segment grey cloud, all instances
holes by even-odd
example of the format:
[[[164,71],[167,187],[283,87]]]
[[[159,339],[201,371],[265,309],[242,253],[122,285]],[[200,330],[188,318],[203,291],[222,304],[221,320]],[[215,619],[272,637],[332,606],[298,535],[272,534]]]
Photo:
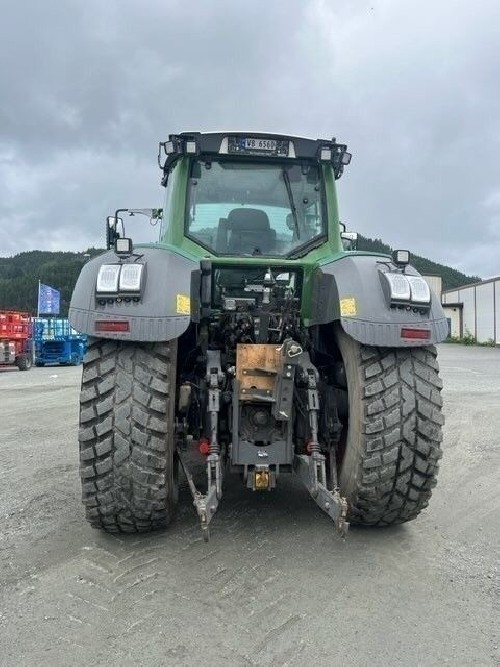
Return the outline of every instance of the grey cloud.
[[[491,254],[487,263],[476,261],[478,245],[488,233],[488,223],[480,204],[496,182],[499,163],[498,150],[500,98],[496,84],[500,51],[496,35],[500,14],[497,4],[482,2],[480,7],[463,2],[443,2],[428,11],[420,3],[418,11],[409,12],[407,3],[379,2],[380,14],[366,15],[343,26],[336,35],[323,31],[323,49],[314,50],[316,54],[330,47],[332,65],[329,73],[332,85],[343,91],[339,125],[344,127],[359,161],[354,162],[349,178],[340,185],[346,192],[343,209],[347,216],[364,234],[382,236],[395,245],[409,246],[415,251],[439,260],[452,262],[464,270],[481,274],[500,272],[498,259]],[[322,25],[333,25],[336,16],[323,4],[323,12],[330,15],[330,21],[323,20]]]
[[[351,228],[480,275],[499,273],[498,207],[484,205],[498,188],[500,128],[500,93],[498,87],[500,48],[496,35],[500,9],[494,0],[473,5],[463,0],[411,3],[389,0],[334,3],[318,0],[306,3],[299,0],[198,2],[110,0],[25,2],[9,4],[3,11],[4,40],[0,44],[0,86],[4,93],[0,111],[0,230],[17,230],[0,249],[0,255],[35,247],[77,249],[100,242],[103,216],[120,205],[143,206],[160,204],[159,174],[155,164],[157,142],[171,132],[186,129],[249,128],[318,136],[336,136],[348,143],[354,154],[354,161],[339,184],[342,215]]]

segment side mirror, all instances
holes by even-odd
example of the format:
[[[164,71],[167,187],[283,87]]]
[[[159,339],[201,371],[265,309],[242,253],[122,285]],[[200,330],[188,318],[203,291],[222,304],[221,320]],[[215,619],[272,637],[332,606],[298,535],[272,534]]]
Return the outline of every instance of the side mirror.
[[[344,249],[345,251],[353,250],[357,250],[358,232],[351,232],[341,231],[341,237]]]
[[[108,216],[106,224],[106,240],[107,250],[114,246],[117,239],[124,237],[125,231],[122,218],[113,216]]]

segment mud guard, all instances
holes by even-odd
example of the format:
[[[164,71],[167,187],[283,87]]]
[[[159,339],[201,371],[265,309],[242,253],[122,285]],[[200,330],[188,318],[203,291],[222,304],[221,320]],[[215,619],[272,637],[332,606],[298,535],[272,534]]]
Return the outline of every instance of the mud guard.
[[[119,264],[120,260],[113,251],[106,252],[84,265],[81,272],[72,295],[69,311],[69,321],[76,330],[82,333],[103,338],[142,341],[167,341],[179,337],[188,327],[191,321],[191,285],[193,272],[199,271],[199,262],[173,252],[165,248],[136,247],[132,261],[144,264],[141,294],[124,297],[120,294],[102,296],[96,293],[96,284],[99,267],[104,264]],[[114,331],[96,332],[96,322],[114,321],[128,321],[128,331]]]
[[[311,325],[318,325],[339,321],[345,332],[359,342],[367,345],[383,347],[419,347],[436,343],[445,339],[448,334],[448,324],[438,296],[431,291],[431,305],[428,309],[392,306],[382,287],[381,272],[397,269],[389,257],[353,253],[338,260],[321,265],[316,271],[313,278],[313,296]],[[425,329],[430,332],[425,340],[420,339],[402,338],[401,333],[402,328]],[[410,264],[405,270],[406,275],[421,276]]]

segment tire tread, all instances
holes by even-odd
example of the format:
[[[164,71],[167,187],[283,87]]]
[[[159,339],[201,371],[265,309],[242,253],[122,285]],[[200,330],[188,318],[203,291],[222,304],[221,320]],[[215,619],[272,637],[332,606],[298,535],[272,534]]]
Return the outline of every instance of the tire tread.
[[[427,506],[437,479],[441,449],[443,418],[441,393],[442,383],[438,374],[437,354],[434,347],[402,349],[368,347],[355,343],[359,351],[358,361],[362,393],[363,426],[361,436],[365,442],[359,462],[356,489],[349,499],[350,519],[353,523],[368,525],[390,525],[412,520]]]
[[[134,344],[115,341],[92,340],[84,360],[80,401],[80,471],[82,482],[82,501],[86,508],[86,517],[92,526],[111,532],[141,532],[163,528],[170,522],[174,509],[171,469],[173,465],[171,410],[171,386],[175,387],[175,343]]]

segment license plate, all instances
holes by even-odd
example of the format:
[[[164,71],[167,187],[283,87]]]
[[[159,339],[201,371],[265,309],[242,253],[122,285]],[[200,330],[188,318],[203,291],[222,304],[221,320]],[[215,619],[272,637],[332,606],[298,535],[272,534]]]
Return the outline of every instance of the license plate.
[[[244,146],[245,150],[250,150],[276,152],[277,148],[277,140],[268,139],[250,138],[246,137],[244,141]]]
[[[228,153],[254,155],[258,154],[263,155],[284,157],[288,157],[289,147],[289,142],[285,139],[259,138],[260,137],[228,136]]]

